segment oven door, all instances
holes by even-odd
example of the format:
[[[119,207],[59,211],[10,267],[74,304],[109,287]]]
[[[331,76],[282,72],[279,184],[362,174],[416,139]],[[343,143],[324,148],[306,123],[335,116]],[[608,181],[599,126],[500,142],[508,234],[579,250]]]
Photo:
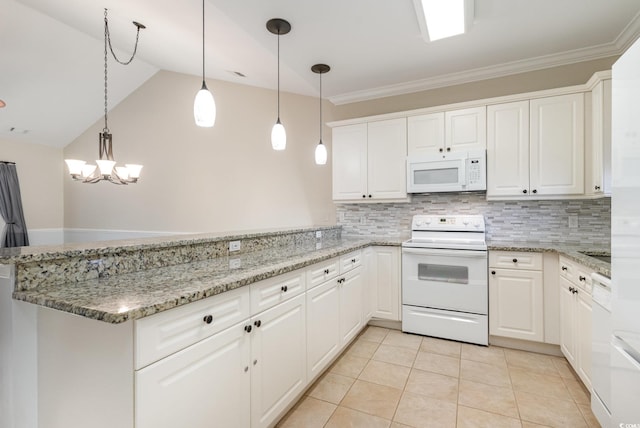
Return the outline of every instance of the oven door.
[[[487,251],[431,249],[421,248],[402,248],[402,301],[404,305],[409,305],[479,314],[488,315],[488,302]]]

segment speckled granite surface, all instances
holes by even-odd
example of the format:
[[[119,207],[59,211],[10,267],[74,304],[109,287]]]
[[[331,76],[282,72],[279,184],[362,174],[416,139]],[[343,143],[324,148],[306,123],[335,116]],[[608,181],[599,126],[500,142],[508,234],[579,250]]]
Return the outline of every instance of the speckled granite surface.
[[[589,256],[583,253],[602,255],[610,255],[610,247],[599,247],[591,245],[580,246],[578,245],[570,245],[559,243],[525,242],[515,242],[497,241],[492,240],[487,242],[488,250],[501,251],[547,252],[556,252],[567,257],[608,277],[611,277],[611,266],[610,264]]]
[[[400,246],[409,236],[341,236],[340,227],[329,227],[226,236],[199,236],[177,237],[173,239],[157,238],[106,243],[102,245],[88,244],[47,248],[39,253],[38,247],[0,252],[0,264],[16,264],[18,284],[13,294],[14,299],[60,310],[109,323],[119,323],[140,318],[298,269],[372,245]],[[584,248],[550,243],[489,241],[488,250],[554,252],[564,255],[605,275],[610,276],[610,265],[581,253],[586,250],[592,253],[609,254],[609,248]],[[242,251],[229,253],[227,243],[232,240],[242,240]],[[315,230],[323,230],[322,241],[315,238]],[[241,267],[230,269],[230,262],[239,263]]]
[[[242,254],[158,268],[84,281],[39,286],[28,290],[14,291],[14,299],[28,302],[111,323],[119,323],[148,316],[161,311],[192,302],[268,278],[308,266],[321,261],[372,245],[400,245],[401,240],[380,238],[369,239],[355,238],[322,241],[322,248],[316,250],[316,243],[274,247]],[[240,268],[230,269],[230,260],[240,260]]]

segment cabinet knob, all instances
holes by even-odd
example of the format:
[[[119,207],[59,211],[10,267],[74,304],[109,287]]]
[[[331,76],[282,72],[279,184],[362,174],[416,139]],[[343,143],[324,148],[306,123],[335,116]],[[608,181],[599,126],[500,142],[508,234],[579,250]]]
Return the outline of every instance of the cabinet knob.
[[[213,319],[212,315],[206,315],[205,317],[204,315],[203,321],[207,324],[211,324],[213,320]]]
[[[252,330],[252,326],[250,325],[246,325],[244,328],[244,330],[248,333],[250,333]]]
[[[562,266],[561,269],[563,271],[567,271],[568,268],[566,266]]]
[[[494,270],[490,272],[492,273],[490,274],[495,275],[496,273],[496,271]]]
[[[356,263],[356,259],[354,258],[352,259],[351,260],[352,263]]]
[[[450,152],[451,150],[451,149],[449,146],[446,150],[448,151],[446,152]]]
[[[523,194],[527,194],[528,192],[525,188],[522,192]]]
[[[440,147],[439,152],[443,152],[443,148],[441,148]]]
[[[362,198],[366,198],[366,194],[365,196],[363,193]]]
[[[574,288],[573,287],[569,287],[569,290],[572,294],[574,292]]]
[[[574,294],[578,294],[578,291],[580,291],[576,288],[574,288],[573,292]]]
[[[600,190],[600,186],[597,186],[596,184],[595,189],[596,190]]]
[[[372,195],[370,194],[367,196],[370,198],[372,198]]]
[[[329,269],[325,269],[324,272],[324,274],[329,274]]]
[[[288,286],[284,285],[286,286],[282,286],[281,289],[282,292],[287,292],[288,290]]]
[[[245,373],[248,372],[249,368],[248,366],[245,366],[244,371]]]
[[[518,259],[517,258],[513,258],[512,261],[513,263],[517,263],[518,261]]]
[[[258,362],[257,359],[253,361],[253,362],[254,367],[257,363]]]
[[[535,194],[537,193],[537,189],[535,189],[531,192]]]
[[[586,277],[582,276],[579,276],[579,280],[583,282],[586,281]]]
[[[256,320],[254,323],[254,324],[258,329],[261,325],[261,320]]]

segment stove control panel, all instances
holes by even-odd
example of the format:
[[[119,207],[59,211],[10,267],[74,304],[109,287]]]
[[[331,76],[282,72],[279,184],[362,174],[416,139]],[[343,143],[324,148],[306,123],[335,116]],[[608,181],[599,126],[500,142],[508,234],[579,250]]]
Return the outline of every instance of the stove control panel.
[[[418,231],[484,231],[485,229],[484,217],[481,215],[417,215],[413,217],[412,224],[412,231]]]

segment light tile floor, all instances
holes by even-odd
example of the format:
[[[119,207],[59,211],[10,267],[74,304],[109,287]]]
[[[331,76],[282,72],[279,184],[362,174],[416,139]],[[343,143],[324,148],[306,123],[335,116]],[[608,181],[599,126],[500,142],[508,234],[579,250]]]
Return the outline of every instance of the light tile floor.
[[[398,331],[369,326],[363,332],[278,424],[281,428],[334,427],[396,428],[407,427],[516,427],[531,428],[544,426],[553,427],[600,427],[591,411],[589,393],[573,372],[564,358],[502,348],[478,346],[402,333]]]

